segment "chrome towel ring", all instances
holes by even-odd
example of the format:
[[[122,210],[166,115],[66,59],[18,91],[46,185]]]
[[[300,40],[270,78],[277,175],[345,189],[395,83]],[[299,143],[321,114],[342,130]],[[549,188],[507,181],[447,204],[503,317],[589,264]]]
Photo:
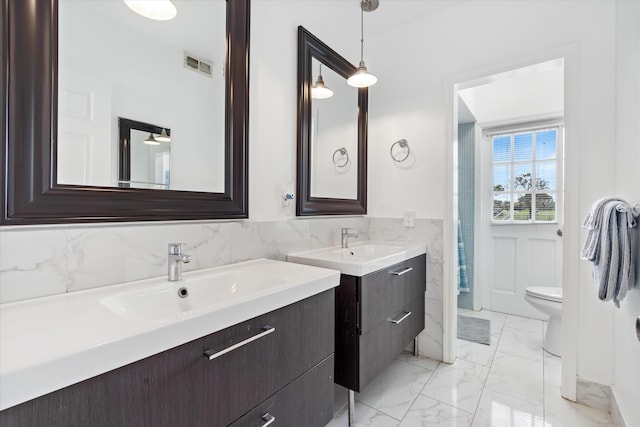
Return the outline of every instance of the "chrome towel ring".
[[[406,139],[400,139],[392,144],[390,148],[390,155],[393,160],[398,163],[403,162],[409,157],[410,153],[410,148]],[[405,151],[404,156],[398,156],[394,155],[394,148],[397,144],[400,148],[406,148],[406,153]]]
[[[342,147],[334,151],[333,156],[333,162],[336,167],[341,168],[346,167],[349,163],[349,156],[347,151],[346,148]],[[340,154],[341,156],[337,158],[336,157],[337,154]]]

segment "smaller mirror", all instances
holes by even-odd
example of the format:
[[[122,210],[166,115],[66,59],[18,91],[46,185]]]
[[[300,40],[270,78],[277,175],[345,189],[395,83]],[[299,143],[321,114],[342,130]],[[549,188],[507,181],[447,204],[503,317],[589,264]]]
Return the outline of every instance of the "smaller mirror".
[[[171,129],[124,118],[119,118],[119,164],[118,187],[129,188],[170,189],[171,139]]]
[[[366,214],[367,143],[368,88],[355,89],[347,85],[345,80],[357,70],[354,66],[300,25],[298,29],[298,141],[297,164],[297,216],[315,215]],[[315,92],[319,86],[325,86],[333,91],[331,95],[319,96]]]

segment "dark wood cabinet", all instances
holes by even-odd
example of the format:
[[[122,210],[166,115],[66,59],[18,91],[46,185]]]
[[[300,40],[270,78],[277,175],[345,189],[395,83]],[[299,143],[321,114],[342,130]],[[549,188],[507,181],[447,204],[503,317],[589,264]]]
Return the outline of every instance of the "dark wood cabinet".
[[[0,412],[0,425],[5,426],[152,426],[226,426],[246,415],[269,407],[276,419],[271,426],[303,425],[308,426],[323,426],[331,420],[333,405],[334,299],[334,291],[330,290],[131,364]],[[286,423],[281,420],[296,420],[297,411],[303,409],[300,415],[302,423]],[[210,361],[206,354],[224,353]]]
[[[340,285],[336,290],[336,360],[335,375],[337,383],[351,390],[360,391],[395,359],[410,342],[424,329],[426,277],[426,255],[422,255],[361,277],[342,275]]]

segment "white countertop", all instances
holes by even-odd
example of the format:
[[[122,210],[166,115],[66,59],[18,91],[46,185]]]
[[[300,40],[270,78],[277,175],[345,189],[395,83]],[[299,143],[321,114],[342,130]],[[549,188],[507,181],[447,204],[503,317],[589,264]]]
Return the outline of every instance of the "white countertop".
[[[350,244],[348,248],[332,247],[294,253],[287,255],[287,261],[297,263],[339,270],[344,274],[360,277],[388,267],[403,261],[426,253],[426,243],[411,241],[363,241]]]
[[[338,271],[271,260],[262,259],[225,266],[183,273],[185,281],[209,273],[215,274],[240,269],[254,276],[280,278],[262,288],[251,290],[251,294],[228,302],[218,301],[210,307],[182,313],[178,316],[159,319],[144,316],[126,317],[109,308],[104,302],[105,298],[147,289],[151,286],[174,284],[178,287],[181,282],[167,282],[165,277],[144,280],[0,305],[0,411],[7,408],[185,343],[244,321],[280,308],[337,286],[340,275]]]

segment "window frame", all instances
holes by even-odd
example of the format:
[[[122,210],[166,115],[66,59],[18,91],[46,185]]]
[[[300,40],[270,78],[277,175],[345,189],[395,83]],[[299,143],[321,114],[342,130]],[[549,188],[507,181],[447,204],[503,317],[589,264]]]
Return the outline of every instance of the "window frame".
[[[491,128],[485,128],[483,134],[490,146],[488,150],[490,154],[489,163],[489,188],[485,189],[486,194],[490,196],[487,212],[490,216],[490,225],[525,225],[558,224],[562,222],[563,190],[563,166],[564,128],[562,119],[531,123],[521,123]],[[536,133],[545,130],[556,130],[556,153],[555,158],[539,160],[536,156]],[[535,185],[537,172],[536,165],[555,160],[556,174],[556,188],[552,190],[538,190]],[[555,219],[551,221],[536,220],[535,202],[537,194],[546,194],[555,195]],[[514,160],[514,139],[517,135],[528,134],[532,134],[532,155],[530,160]],[[528,190],[515,189],[515,175],[514,167],[520,164],[531,164],[532,168],[531,173],[532,188]],[[530,219],[515,219],[515,202],[517,194],[532,194]],[[510,136],[509,161],[499,162],[494,162],[494,138],[502,136]],[[509,190],[499,191],[494,190],[495,177],[494,177],[495,167],[501,165],[509,165]],[[496,195],[507,195],[510,201],[509,212],[509,219],[503,220],[496,220],[493,212]]]

